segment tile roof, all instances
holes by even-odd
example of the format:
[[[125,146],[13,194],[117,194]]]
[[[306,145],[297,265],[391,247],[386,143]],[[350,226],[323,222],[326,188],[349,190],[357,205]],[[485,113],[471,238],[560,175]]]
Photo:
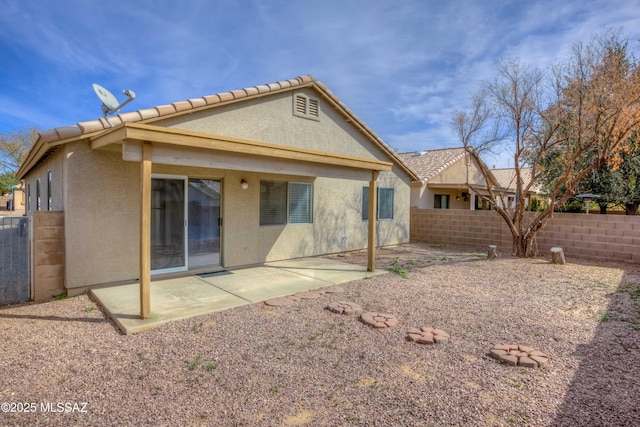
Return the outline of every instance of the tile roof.
[[[308,75],[288,80],[231,91],[187,100],[140,110],[124,113],[109,117],[109,121],[115,126],[127,122],[132,122],[160,118],[177,113],[240,99],[261,94],[313,83],[320,84],[312,76]],[[47,143],[59,141],[64,139],[76,137],[95,132],[112,128],[104,119],[104,118],[81,122],[75,125],[60,127],[41,132],[40,139]]]
[[[495,169],[495,168],[490,170],[498,182],[498,187],[502,189],[507,189],[515,192],[516,188],[516,179],[515,168],[505,168]],[[525,186],[531,181],[531,168],[520,168],[522,180]],[[534,185],[531,191],[537,191],[536,186]]]
[[[419,151],[399,154],[400,158],[418,175],[420,181],[425,182],[432,178],[446,169],[465,155],[465,150],[462,146],[458,148],[450,148],[430,150]]]
[[[316,88],[333,103],[335,107],[341,110],[356,127],[379,145],[400,167],[414,181],[418,180],[417,176],[404,162],[394,150],[363,122],[336,96],[323,84],[310,75],[306,75],[291,79],[210,95],[139,110],[132,112],[123,113],[109,117],[109,122],[115,127],[126,122],[153,121],[179,114],[187,113],[245,99],[296,88],[312,86]],[[32,160],[36,163],[46,157],[56,146],[64,143],[68,140],[74,140],[87,137],[92,134],[111,129],[111,125],[103,118],[81,122],[74,125],[61,127],[41,132],[36,143],[27,157],[28,161],[33,155],[39,158]],[[38,148],[43,146],[48,147],[43,155]],[[20,176],[24,176],[29,170],[19,170]]]

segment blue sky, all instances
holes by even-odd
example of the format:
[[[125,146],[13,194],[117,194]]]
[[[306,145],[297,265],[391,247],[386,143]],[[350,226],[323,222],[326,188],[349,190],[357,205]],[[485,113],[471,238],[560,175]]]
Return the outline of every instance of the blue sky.
[[[400,152],[460,146],[448,124],[453,111],[468,107],[472,93],[495,76],[494,59],[515,55],[526,63],[543,67],[566,57],[573,42],[588,41],[592,34],[606,27],[620,28],[635,42],[640,36],[640,6],[629,0],[536,1],[334,0],[311,1],[257,0],[187,0],[179,2],[166,0],[50,0],[46,1],[0,0],[0,133],[31,126],[47,129],[101,117],[100,104],[91,87],[96,82],[111,90],[121,102],[123,89],[133,89],[138,97],[121,111],[125,112],[310,74],[323,83],[395,150]],[[510,167],[507,157],[497,159],[500,166]]]

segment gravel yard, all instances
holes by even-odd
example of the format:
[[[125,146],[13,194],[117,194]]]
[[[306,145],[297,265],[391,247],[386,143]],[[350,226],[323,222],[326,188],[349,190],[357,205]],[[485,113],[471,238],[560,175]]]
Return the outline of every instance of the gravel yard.
[[[378,267],[395,269],[391,273],[341,285],[345,292],[297,302],[292,306],[273,307],[260,303],[169,324],[138,335],[123,336],[88,296],[0,307],[0,403],[0,425],[69,425],[338,426],[513,426],[625,426],[640,424],[640,266],[632,264],[595,264],[569,259],[567,265],[553,265],[545,258],[521,260],[507,257],[487,262],[485,254],[417,244],[379,250]],[[513,367],[490,358],[488,352],[496,344],[523,344],[549,355],[548,368]],[[376,329],[362,323],[357,316],[339,315],[324,308],[335,300],[354,302],[368,311],[393,314],[400,323],[389,329]],[[424,326],[445,330],[451,337],[447,344],[422,345],[406,340],[408,329]],[[366,263],[365,252],[336,258],[345,262]],[[6,409],[36,411],[29,413],[10,413]]]

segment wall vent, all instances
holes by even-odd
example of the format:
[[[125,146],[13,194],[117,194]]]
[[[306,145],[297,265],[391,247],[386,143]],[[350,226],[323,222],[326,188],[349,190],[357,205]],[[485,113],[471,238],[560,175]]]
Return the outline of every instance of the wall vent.
[[[298,94],[294,94],[293,103],[293,114],[296,116],[315,120],[319,120],[319,111],[320,113],[319,103],[317,99],[311,98],[306,95],[301,93],[296,93]]]

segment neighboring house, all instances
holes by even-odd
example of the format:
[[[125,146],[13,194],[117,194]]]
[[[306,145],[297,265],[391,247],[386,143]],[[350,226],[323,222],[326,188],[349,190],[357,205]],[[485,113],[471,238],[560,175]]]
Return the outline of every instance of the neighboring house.
[[[497,184],[494,190],[499,196],[498,203],[502,203],[506,208],[514,208],[516,203],[516,195],[517,189],[516,172],[515,168],[495,168],[495,165],[491,170],[492,175],[496,178]],[[526,194],[525,206],[530,206],[530,200],[536,196],[543,204],[545,199],[539,196],[537,196],[539,192],[539,186],[534,184]],[[531,168],[521,168],[520,173],[524,192],[527,186],[531,181]]]
[[[150,282],[150,276],[166,273],[193,274],[274,261],[369,248],[370,269],[375,247],[409,242],[410,183],[418,179],[402,160],[337,98],[325,86],[308,75],[303,77],[126,113],[110,118],[113,128],[103,118],[43,132],[17,174],[27,187],[27,215],[46,210],[64,211],[64,285],[71,296],[98,284],[141,280],[141,288]],[[377,210],[377,216],[369,221],[369,213]]]
[[[466,153],[464,148],[460,147],[412,152],[399,154],[402,159],[419,177],[419,182],[412,183],[410,206],[422,209],[490,209],[477,195],[476,191],[483,192],[479,189],[487,186],[479,166],[472,157]],[[496,181],[492,181],[490,185],[495,185]]]

